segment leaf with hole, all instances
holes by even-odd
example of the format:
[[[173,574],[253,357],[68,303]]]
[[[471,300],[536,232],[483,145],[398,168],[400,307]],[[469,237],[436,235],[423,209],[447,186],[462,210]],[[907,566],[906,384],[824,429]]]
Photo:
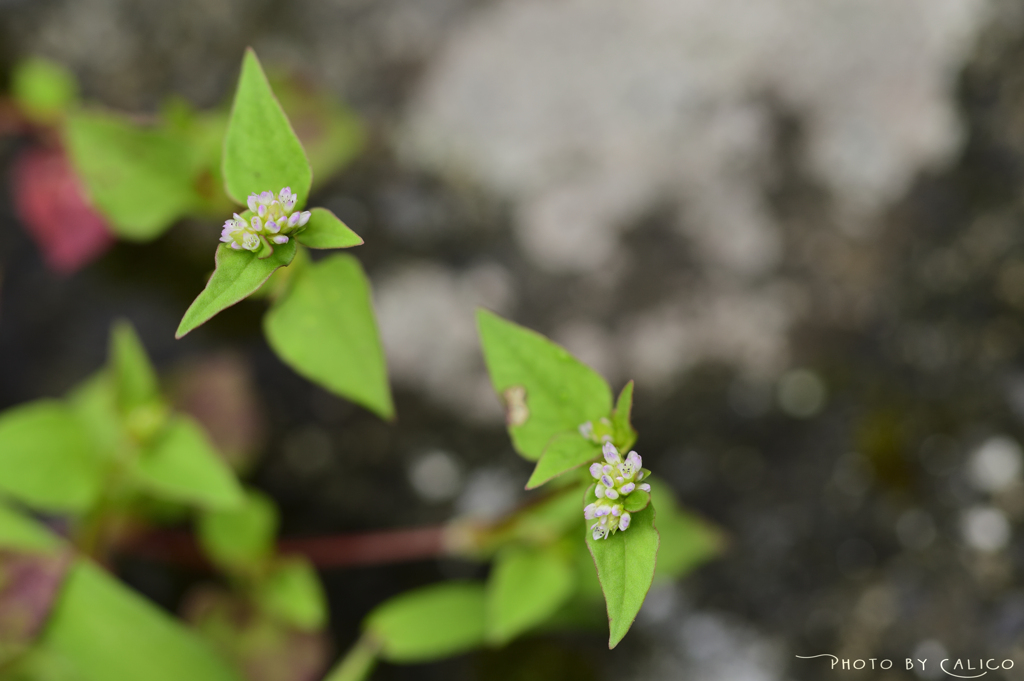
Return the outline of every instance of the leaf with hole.
[[[495,392],[504,397],[509,410],[508,429],[516,449],[525,458],[535,461],[539,459],[551,438],[559,433],[575,430],[584,423],[608,416],[611,409],[611,392],[604,379],[561,347],[539,334],[482,309],[477,312],[478,327],[486,363]]]

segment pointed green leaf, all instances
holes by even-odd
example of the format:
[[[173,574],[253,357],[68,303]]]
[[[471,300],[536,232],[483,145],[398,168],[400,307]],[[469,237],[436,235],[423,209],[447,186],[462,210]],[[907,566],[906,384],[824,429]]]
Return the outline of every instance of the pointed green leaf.
[[[24,552],[50,552],[56,550],[60,545],[58,538],[44,526],[36,521],[0,502],[0,549],[11,549]]]
[[[93,504],[99,493],[103,468],[87,430],[68,406],[55,400],[41,400],[8,410],[0,416],[0,491],[32,507],[46,510],[77,512],[85,511]]]
[[[663,539],[659,552],[655,576],[656,580],[660,581],[678,578],[700,565],[714,558],[720,554],[725,543],[722,531],[706,521],[682,509],[675,499],[670,488],[662,482],[652,481],[652,496],[656,496],[658,501],[658,531]]]
[[[558,433],[575,430],[583,423],[608,416],[611,409],[611,392],[604,379],[561,347],[539,334],[482,309],[476,314],[485,359],[494,389],[505,399],[508,416],[508,428],[515,447],[520,454],[531,461],[539,459],[550,439]]]
[[[106,460],[114,458],[125,443],[125,433],[119,411],[113,382],[110,371],[105,369],[94,374],[73,389],[67,396],[67,404],[75,414],[95,444],[95,450],[100,457]]]
[[[155,495],[168,500],[188,503],[211,509],[227,509],[239,506],[243,500],[243,492],[233,473],[201,428],[191,417],[180,415],[174,417],[150,447],[139,456],[133,471],[135,479]]]
[[[274,248],[274,254],[264,260],[245,250],[236,250],[223,243],[218,246],[215,258],[216,268],[205,288],[187,310],[176,332],[176,338],[180,338],[207,321],[221,311],[239,302],[258,290],[274,271],[291,263],[296,254],[296,244],[294,239],[285,244]]]
[[[198,531],[200,543],[207,555],[217,564],[230,571],[258,571],[272,555],[278,526],[278,514],[273,502],[263,494],[252,490],[248,490],[241,505],[232,509],[206,511],[198,517]]]
[[[369,283],[359,261],[349,255],[334,255],[311,265],[295,275],[288,292],[271,307],[264,319],[264,331],[269,344],[282,360],[307,379],[368,408],[383,418],[391,418],[394,412],[385,362],[371,300]]]
[[[313,566],[305,558],[287,558],[277,563],[270,574],[258,585],[256,597],[258,602],[265,611],[271,613],[290,625],[305,631],[315,631],[321,629],[327,622],[327,609],[326,598],[320,580]]]
[[[298,208],[308,200],[312,179],[311,170],[303,148],[273,93],[254,51],[250,48],[246,51],[225,139],[223,166],[227,194],[240,204],[244,204],[249,194],[270,191],[276,193],[286,186],[298,195]]]
[[[125,413],[137,407],[151,403],[159,398],[159,386],[156,373],[142,344],[131,324],[124,320],[116,322],[111,333],[109,356],[114,378],[119,406]]]
[[[646,508],[632,516],[629,528],[624,531],[619,531],[605,539],[595,540],[587,528],[586,542],[594,561],[605,598],[609,623],[609,648],[614,648],[627,633],[642,605],[653,580],[659,547],[659,534],[655,526],[655,513],[653,505],[648,504]],[[587,494],[587,504],[595,500],[592,485]]]
[[[435,660],[466,652],[483,644],[485,640],[485,590],[482,584],[463,582],[449,582],[419,589],[401,594],[380,605],[369,615],[364,623],[365,630],[380,643],[382,659],[397,663],[417,663]]]
[[[499,554],[487,583],[487,638],[492,644],[503,645],[528,630],[541,624],[558,610],[574,591],[574,570],[569,560],[554,547],[510,547]]]
[[[98,567],[80,559],[70,570],[40,642],[42,649],[69,660],[82,681],[210,681],[240,681],[239,674],[194,633],[129,589]]]
[[[538,462],[526,486],[527,490],[533,489],[542,485],[553,478],[578,467],[583,464],[597,459],[601,454],[600,446],[584,438],[576,431],[555,434],[551,439]]]
[[[195,186],[199,170],[191,148],[181,136],[165,129],[143,128],[114,114],[82,111],[68,117],[65,137],[73,163],[95,205],[121,238],[138,241],[147,241],[156,237],[174,222],[197,206],[201,202]]]
[[[60,64],[46,59],[34,57],[17,63],[11,75],[11,93],[18,106],[31,121],[44,124],[52,124],[58,121],[77,100],[77,85],[74,75]]]
[[[619,396],[611,419],[613,427],[613,442],[620,451],[627,452],[636,443],[637,435],[631,424],[631,413],[633,397],[634,382],[630,380],[622,390]]]
[[[301,244],[310,248],[319,249],[330,249],[347,248],[364,244],[364,240],[349,228],[329,210],[324,208],[312,208],[311,217],[304,230],[296,237]]]

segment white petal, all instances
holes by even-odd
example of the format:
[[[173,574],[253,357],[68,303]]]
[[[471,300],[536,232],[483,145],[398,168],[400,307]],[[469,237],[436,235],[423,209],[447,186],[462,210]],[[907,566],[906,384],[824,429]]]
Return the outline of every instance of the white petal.
[[[611,442],[605,442],[602,451],[606,460],[610,464],[617,464],[620,460],[618,452]]]
[[[605,491],[606,498],[613,500],[618,498],[619,494],[613,489],[610,488]]]
[[[620,492],[625,495],[631,493],[635,488],[635,484],[631,482],[620,488]]]
[[[602,472],[601,466],[599,463],[595,463],[590,466],[589,472],[594,479],[600,479]]]
[[[638,485],[638,489],[649,493],[651,490],[650,484],[645,483]]]
[[[629,527],[631,520],[631,515],[627,512],[623,513],[619,521],[619,531],[625,531]]]

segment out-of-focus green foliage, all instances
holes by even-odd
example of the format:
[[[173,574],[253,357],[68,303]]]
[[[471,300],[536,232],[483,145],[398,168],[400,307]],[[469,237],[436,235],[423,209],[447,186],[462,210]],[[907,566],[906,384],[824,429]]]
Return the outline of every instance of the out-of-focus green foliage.
[[[38,57],[33,57],[18,63],[11,73],[11,93],[15,102],[29,120],[42,125],[55,124],[77,103],[78,89],[74,75],[58,63]]]

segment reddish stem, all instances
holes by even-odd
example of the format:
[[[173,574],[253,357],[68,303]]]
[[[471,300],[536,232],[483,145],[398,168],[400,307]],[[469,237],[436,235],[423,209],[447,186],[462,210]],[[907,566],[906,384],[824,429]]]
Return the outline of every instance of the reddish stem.
[[[343,534],[320,537],[285,539],[278,543],[278,554],[306,556],[316,567],[324,569],[365,565],[378,565],[435,558],[447,552],[444,525],[419,528],[374,532]],[[183,531],[164,530],[147,533],[124,544],[119,549],[122,554],[162,561],[196,569],[208,569],[210,565],[192,534]]]

